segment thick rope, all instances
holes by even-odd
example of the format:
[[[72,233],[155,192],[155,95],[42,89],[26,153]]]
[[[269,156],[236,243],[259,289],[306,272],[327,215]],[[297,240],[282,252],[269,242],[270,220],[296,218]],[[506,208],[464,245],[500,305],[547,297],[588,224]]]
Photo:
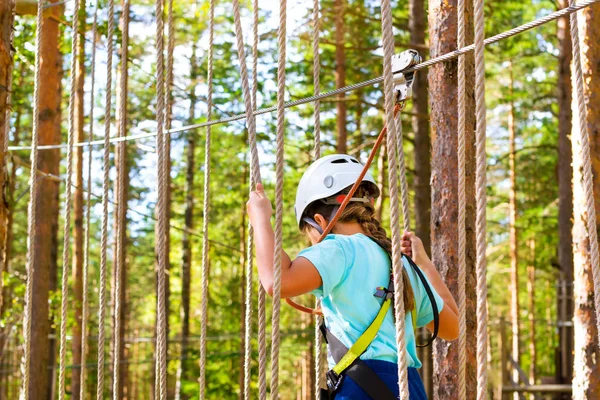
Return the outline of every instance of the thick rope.
[[[570,31],[572,44],[573,64],[573,69],[572,80],[577,96],[577,105],[580,130],[575,129],[573,133],[574,137],[573,140],[577,140],[581,142],[580,151],[582,169],[583,182],[579,181],[575,183],[583,186],[583,191],[585,196],[587,219],[587,227],[590,245],[590,258],[594,288],[594,297],[596,316],[597,331],[600,340],[600,275],[599,254],[597,232],[595,203],[594,202],[594,186],[587,117],[587,112],[584,95],[583,73],[581,63],[581,54],[577,15],[571,13],[570,22]],[[575,0],[570,0],[570,5],[575,6]]]
[[[486,191],[486,120],[485,87],[484,42],[484,0],[474,0],[474,13],[475,35],[474,43],[475,49],[475,85],[476,119],[476,200],[477,207],[476,216],[476,229],[477,259],[476,268],[477,284],[476,288],[477,298],[477,400],[484,400],[487,395],[487,295],[486,272],[486,208],[487,204]]]
[[[402,275],[403,267],[400,250],[401,244],[401,237],[399,221],[398,198],[398,171],[396,143],[394,112],[395,97],[392,67],[392,58],[394,51],[394,40],[390,0],[382,0],[381,5],[383,56],[383,81],[384,85],[386,121],[389,134],[387,135],[389,194],[390,202],[390,221],[392,237],[392,262],[395,293],[403,293],[403,284]],[[405,313],[403,295],[394,296],[395,302],[396,339],[398,359],[398,374],[401,400],[408,400],[409,396],[407,370],[405,331]]]
[[[35,74],[33,100],[32,142],[31,163],[29,182],[28,226],[27,245],[27,256],[26,271],[27,275],[23,324],[24,349],[21,364],[21,371],[23,376],[20,397],[21,400],[29,400],[29,394],[31,341],[32,285],[33,287],[35,240],[37,209],[37,186],[38,144],[39,122],[40,80],[41,58],[41,40],[43,20],[43,11],[42,7],[38,7],[36,23],[36,39]]]
[[[466,155],[465,139],[466,135],[466,98],[465,55],[458,57],[458,145],[457,149],[458,155],[458,257],[458,297],[459,319],[458,358],[458,396],[460,400],[466,400],[466,281],[466,173],[465,169]],[[458,0],[458,38],[457,48],[465,47],[465,0]]]
[[[107,264],[108,213],[109,194],[110,150],[110,134],[112,91],[112,68],[113,48],[114,26],[114,0],[108,0],[107,68],[107,81],[105,102],[104,139],[105,145],[103,155],[103,177],[102,214],[101,241],[99,305],[98,321],[99,331],[98,335],[97,378],[97,400],[104,400],[104,392],[105,336],[106,286]]]
[[[202,289],[201,312],[200,355],[200,376],[199,380],[200,390],[199,398],[202,400],[205,398],[206,378],[206,348],[208,317],[208,298],[209,294],[208,287],[209,261],[209,242],[208,238],[209,232],[210,181],[211,153],[211,126],[206,129],[205,148],[204,194],[203,225],[202,258]],[[212,113],[213,73],[214,19],[214,0],[210,0],[209,17],[209,43],[207,67],[208,71],[207,82],[208,87],[207,100],[207,119],[211,119]]]
[[[247,118],[248,141],[250,149],[250,191],[254,190],[255,184],[261,181],[256,136],[256,127],[248,75],[240,13],[239,0],[232,0],[235,31],[237,48],[240,66],[240,72],[244,102]],[[252,282],[253,262],[252,258],[253,238],[253,230],[249,223],[248,230],[248,235],[246,275],[245,323],[244,378],[244,399],[249,400],[250,398],[251,351],[252,347],[251,341],[252,335]]]
[[[267,398],[267,354],[266,331],[266,292],[262,285],[258,285],[258,361],[259,395],[259,399],[263,400]],[[258,34],[259,14],[259,5],[258,0],[253,0],[253,36],[252,59],[252,99],[253,109],[255,112],[258,106],[257,101],[258,79],[258,46],[259,38]]]
[[[286,12],[287,0],[280,0],[278,36],[278,64],[277,75],[278,81],[277,106],[276,165],[275,224],[275,247],[273,273],[273,297],[272,324],[271,365],[271,399],[277,400],[279,396],[279,358],[280,336],[281,277],[283,245],[283,201],[284,179],[284,148],[285,126],[285,110],[284,105],[285,101],[286,53],[286,27],[287,17]]]
[[[113,355],[113,399],[117,400],[120,392],[120,370],[119,366],[122,361],[120,357],[121,337],[121,299],[122,273],[124,266],[124,244],[121,239],[126,229],[122,222],[126,217],[127,202],[126,183],[126,152],[125,141],[118,144],[116,150],[118,154],[117,176],[116,207],[116,228],[115,232],[116,242],[116,253],[114,269],[115,284],[114,290],[114,300]],[[130,7],[129,0],[124,0],[123,5],[123,19],[121,53],[121,61],[119,112],[119,122],[118,136],[126,136],[127,128],[127,81],[129,29]]]
[[[315,97],[320,94],[320,65],[319,42],[320,31],[319,6],[319,0],[313,0],[313,88]],[[322,373],[323,369],[322,344],[323,339],[320,326],[323,322],[323,317],[317,314],[315,316],[315,398],[318,400],[320,397],[320,390],[323,384],[323,378]],[[316,100],[314,103],[314,157],[315,161],[321,157],[320,113],[320,101]],[[315,300],[315,309],[320,309],[320,303],[318,299]]]
[[[88,147],[88,175],[87,180],[88,188],[86,196],[86,216],[84,247],[83,280],[82,290],[83,294],[82,303],[82,326],[81,335],[82,341],[81,360],[87,360],[88,345],[87,341],[88,329],[87,323],[89,310],[88,283],[88,279],[90,247],[91,205],[92,177],[92,147]],[[92,46],[91,66],[90,77],[91,81],[90,98],[89,131],[88,137],[91,142],[93,140],[94,122],[94,97],[95,75],[96,46]],[[86,383],[87,367],[86,362],[82,362],[80,374],[80,400],[85,400],[86,396]],[[97,29],[98,0],[96,0],[94,15],[93,20],[92,33],[93,43],[96,39]]]
[[[492,44],[532,29],[575,12],[596,3],[600,0],[587,0],[543,17],[484,40],[484,45]],[[296,100],[285,102],[285,108],[290,108],[324,99],[378,84],[383,83],[383,76],[371,79],[327,92]],[[404,71],[409,72],[422,70],[433,65],[449,61],[474,50],[474,45],[469,45],[421,63]],[[174,134],[215,125],[223,124],[245,119],[248,114],[244,113],[196,124],[168,130],[167,134]],[[130,135],[124,138],[113,138],[109,143],[116,143],[122,141],[138,140],[157,136],[157,132]],[[275,112],[278,107],[272,106],[257,110],[251,114],[254,116]],[[51,145],[38,146],[38,150],[44,150],[62,148],[67,148],[65,144]],[[102,141],[76,143],[75,146],[97,146],[104,145]],[[31,146],[10,146],[9,151],[26,150],[31,150]]]
[[[320,66],[319,43],[320,28],[319,9],[319,0],[313,0],[313,69],[313,84],[314,96],[318,96],[320,93]],[[316,100],[314,103],[314,158],[318,160],[321,156],[320,118],[320,101]],[[317,344],[320,344],[320,332],[317,330]],[[320,388],[320,378],[317,377],[316,383]],[[320,377],[319,369],[317,367],[317,373]]]
[[[59,364],[59,381],[58,394],[59,400],[65,399],[65,376],[67,321],[68,289],[70,257],[71,221],[72,195],[73,155],[75,112],[76,84],[75,76],[76,72],[79,35],[75,34],[72,39],[70,77],[69,119],[68,136],[67,167],[64,206],[63,252],[63,267],[61,283],[61,312],[60,335]],[[77,32],[78,28],[80,2],[75,0],[74,5],[72,28],[73,32]]]
[[[403,218],[403,227],[404,231],[410,231],[410,216],[409,195],[408,182],[406,174],[405,159],[405,155],[403,143],[403,137],[401,113],[397,113],[395,116],[396,140],[398,159],[398,173],[400,181],[401,207]],[[416,321],[412,322],[416,324]]]
[[[164,38],[164,27],[163,0],[155,0],[156,24],[156,40],[157,62],[156,79],[157,103],[156,107],[157,131],[156,141],[157,163],[157,203],[156,207],[157,219],[157,236],[156,240],[157,268],[157,328],[156,361],[158,396],[161,400],[166,399],[167,393],[166,370],[167,366],[166,353],[166,345],[167,341],[166,334],[166,304],[165,295],[167,260],[167,221],[168,217],[167,188],[168,183],[166,159],[167,146],[164,131],[165,113]]]

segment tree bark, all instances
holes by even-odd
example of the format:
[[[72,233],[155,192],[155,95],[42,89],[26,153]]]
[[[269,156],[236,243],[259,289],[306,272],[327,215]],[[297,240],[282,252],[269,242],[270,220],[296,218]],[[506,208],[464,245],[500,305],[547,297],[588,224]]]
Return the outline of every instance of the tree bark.
[[[84,219],[83,154],[83,148],[78,146],[75,150],[75,190],[73,202],[74,223],[73,234],[73,263],[72,271],[73,285],[74,311],[75,317],[72,332],[73,339],[71,345],[73,357],[73,364],[70,389],[73,400],[80,400],[80,378],[81,370],[80,365],[86,360],[82,360],[81,348],[82,340],[82,317],[83,283],[84,235],[83,225]],[[82,33],[79,38],[78,46],[76,79],[75,108],[76,112],[74,124],[76,135],[76,139],[78,143],[85,141],[84,127],[85,121],[84,112],[85,52],[85,37]],[[86,31],[86,13],[84,0],[78,0],[80,9],[78,25],[81,33]]]
[[[7,174],[7,154],[5,154],[4,147],[5,138],[10,136],[9,130],[5,131],[6,121],[10,111],[8,101],[9,96],[8,89],[8,84],[12,71],[13,61],[11,47],[10,34],[13,27],[13,15],[12,2],[8,1],[4,1],[0,6],[0,192],[1,196],[0,201],[0,260],[2,266],[6,265],[7,253],[7,231],[9,210],[9,202],[6,196],[8,192],[7,187],[8,183]],[[3,307],[3,296],[4,292],[3,283],[3,267],[0,267],[0,311]],[[0,348],[0,355],[2,351]]]
[[[432,154],[431,180],[432,192],[431,225],[432,259],[453,295],[457,298],[457,227],[458,211],[457,196],[458,190],[457,163],[457,60],[440,64],[429,69],[429,83],[430,91]],[[475,178],[474,113],[474,67],[472,54],[466,57],[466,107],[467,113],[466,124],[467,128],[466,147],[466,238],[467,288],[476,287],[475,266],[475,197],[474,182]],[[429,22],[430,58],[455,50],[457,41],[457,1],[430,0],[429,5]],[[434,399],[458,399],[458,385],[456,372],[458,368],[458,352],[457,341],[449,342],[439,340],[434,343]],[[467,398],[476,398],[476,309],[476,295],[474,290],[467,290],[466,314],[467,318],[467,356],[466,377]],[[471,3],[466,2],[466,44],[473,42],[473,11]]]
[[[572,246],[573,212],[572,166],[571,129],[572,112],[571,111],[572,92],[570,66],[572,58],[571,41],[569,30],[569,16],[558,19],[558,27],[557,32],[559,48],[558,94],[557,98],[559,111],[558,121],[559,137],[559,153],[557,163],[559,194],[559,206],[558,229],[559,233],[558,254],[558,261],[561,272],[562,285],[564,284],[567,290],[564,297],[559,300],[559,309],[563,309],[567,312],[562,318],[564,322],[573,320],[573,250]],[[560,358],[559,383],[571,383],[573,374],[573,328],[564,324],[559,328],[560,348]],[[568,0],[559,0],[559,8],[564,8],[568,6]]]
[[[431,189],[430,183],[431,175],[431,143],[429,131],[428,96],[428,90],[427,73],[416,73],[413,89],[412,101],[413,107],[412,126],[414,134],[414,167],[415,171],[414,178],[415,202],[415,232],[421,239],[427,252],[430,252]],[[410,0],[409,7],[410,20],[409,25],[411,40],[411,45],[417,47],[425,44],[426,21],[425,2],[420,0]]]
[[[426,72],[416,74],[413,88],[412,103],[413,107],[412,126],[414,137],[414,177],[413,186],[415,194],[415,217],[414,228],[415,232],[422,240],[425,249],[430,255],[431,249],[430,227],[431,215],[431,188],[430,184],[431,174],[431,143],[429,131],[428,100],[428,86]],[[416,49],[425,44],[426,21],[425,2],[418,0],[409,0],[409,27],[411,38],[411,46]],[[421,374],[428,397],[432,397],[433,389],[432,346],[419,349],[419,356],[423,364]],[[422,337],[428,334],[423,327],[419,333]]]
[[[189,322],[190,312],[190,297],[191,275],[192,252],[191,239],[188,232],[194,229],[194,179],[196,167],[195,159],[196,139],[196,134],[188,135],[187,152],[186,195],[185,211],[184,214],[185,228],[182,238],[182,263],[181,276],[182,286],[180,311],[182,324],[181,333],[181,357],[178,371],[176,389],[176,399],[188,398],[181,391],[182,381],[186,380],[186,364],[188,341],[190,330]],[[197,49],[195,45],[192,48],[192,54],[190,60],[190,79],[191,83],[190,94],[190,107],[188,123],[191,124],[195,123],[195,109],[197,102],[197,98],[194,91],[197,83],[198,75],[198,61],[196,55]]]
[[[592,268],[589,247],[589,239],[586,231],[587,217],[582,180],[582,162],[578,140],[573,140],[573,177],[574,213],[573,236],[574,262],[574,299],[575,303],[574,320],[575,345],[574,362],[573,398],[600,398],[600,369],[598,363],[600,357],[593,296]],[[600,45],[600,26],[597,22],[600,17],[600,5],[596,4],[580,12],[578,21],[581,46],[581,56],[583,75],[585,104],[587,108],[587,121],[580,121],[578,117],[576,93],[573,93],[573,132],[577,132],[583,124],[587,124],[590,141],[593,172],[594,195],[597,215],[600,203],[600,110],[597,106],[600,101]]]
[[[345,5],[345,0],[335,0],[334,4],[335,16],[335,80],[336,88],[340,88],[346,86],[346,70],[345,37],[344,19]],[[337,95],[336,111],[337,137],[337,153],[343,154],[347,154],[347,105],[345,101],[345,93]]]
[[[31,345],[29,399],[46,399],[51,397],[51,392],[54,349],[53,341],[49,339],[51,328],[49,317],[49,291],[56,286],[58,243],[59,183],[53,180],[38,180],[36,228],[32,244],[34,248],[31,264],[33,271],[32,289],[33,293],[31,320]],[[44,18],[40,40],[41,49],[40,72],[40,90],[38,126],[39,130],[39,145],[54,144],[61,143],[61,79],[63,74],[62,59],[59,46],[60,28],[58,23],[51,18],[61,18],[63,11],[63,5],[56,5],[49,8]],[[38,169],[44,173],[59,175],[60,150],[43,150],[38,153]],[[54,0],[50,3],[59,3],[59,0]]]
[[[117,398],[122,399],[129,397],[128,367],[125,340],[127,329],[127,242],[127,212],[129,188],[129,167],[127,157],[127,142],[119,142],[115,150],[115,163],[117,175],[123,177],[121,186],[118,177],[115,181],[115,196],[117,205],[115,209],[115,240],[114,265],[119,267],[113,269],[113,283],[112,287],[113,307],[118,297],[120,304],[119,315],[113,314],[113,325],[119,318],[119,331],[112,334],[119,336],[119,349],[113,348],[113,356],[118,358],[119,380]],[[122,46],[119,51],[121,60],[118,73],[118,81],[116,93],[117,105],[116,119],[118,128],[117,133],[120,138],[128,135],[128,106],[127,102],[128,86],[128,49]],[[129,0],[123,0],[121,4],[123,12],[120,21],[120,29],[122,33],[122,43],[127,43],[129,34]],[[120,275],[120,284],[118,293],[116,290],[117,268]],[[121,88],[121,79],[125,81]],[[120,102],[122,97],[125,99],[124,103]],[[121,129],[122,123],[125,129]]]
[[[518,243],[516,223],[517,216],[515,148],[516,131],[514,111],[512,62],[509,62],[509,69],[510,78],[509,95],[508,127],[509,145],[509,247],[510,269],[510,280],[511,284],[510,291],[511,298],[510,303],[511,337],[511,358],[520,366],[520,348],[519,344],[520,334],[520,327],[519,316],[520,312],[519,301],[519,281],[518,258]],[[516,368],[512,368],[512,379],[515,384],[519,382],[519,375]],[[519,393],[516,392],[512,395],[515,400],[519,399]]]

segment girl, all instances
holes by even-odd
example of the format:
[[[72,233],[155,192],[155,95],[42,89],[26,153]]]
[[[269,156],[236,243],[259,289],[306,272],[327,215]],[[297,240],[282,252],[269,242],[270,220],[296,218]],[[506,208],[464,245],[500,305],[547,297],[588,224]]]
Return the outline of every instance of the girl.
[[[320,299],[326,326],[329,332],[347,348],[351,347],[371,324],[382,307],[382,299],[373,295],[375,288],[388,288],[391,271],[391,241],[375,216],[373,203],[380,193],[371,175],[367,174],[330,234],[319,244],[319,237],[360,174],[363,167],[355,158],[347,155],[331,155],[319,159],[308,168],[298,185],[295,209],[299,229],[309,238],[313,246],[304,250],[292,261],[284,251],[282,255],[281,298],[298,296],[310,292]],[[406,314],[405,340],[407,352],[409,387],[411,400],[427,399],[417,370],[422,364],[417,357],[414,327],[425,326],[433,332],[434,309],[431,299],[435,301],[439,315],[439,337],[453,341],[458,335],[458,308],[453,298],[424,250],[421,240],[410,232],[404,232],[401,251],[412,258],[426,277],[421,280],[407,259],[403,257],[404,302]],[[258,270],[261,283],[267,292],[273,294],[274,233],[271,225],[272,207],[260,183],[246,205],[254,232]],[[389,308],[375,336],[358,361],[373,371],[395,397],[399,396],[396,341],[393,313]],[[332,395],[337,399],[371,399],[358,381],[341,373],[339,384]],[[330,349],[328,360],[330,369],[335,365]],[[428,296],[424,283],[431,286],[432,297]]]

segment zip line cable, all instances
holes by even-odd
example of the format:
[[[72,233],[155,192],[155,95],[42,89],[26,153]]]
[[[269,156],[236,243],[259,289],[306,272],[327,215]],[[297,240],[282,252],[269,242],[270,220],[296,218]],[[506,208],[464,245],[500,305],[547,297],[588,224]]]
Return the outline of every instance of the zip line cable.
[[[484,40],[484,45],[489,45],[519,34],[578,11],[591,5],[600,2],[600,0],[587,0],[580,3],[562,9],[540,18]],[[378,77],[330,91],[285,103],[284,108],[290,108],[324,99],[378,84],[383,82],[383,77]],[[472,44],[421,63],[403,71],[407,73],[424,69],[436,64],[448,61],[473,51],[476,47]],[[165,131],[165,134],[174,134],[210,126],[218,125],[245,119],[248,113],[243,113],[219,119],[172,129]],[[110,145],[123,141],[129,141],[155,137],[158,132],[142,133],[123,137],[114,137],[109,140]],[[277,109],[276,105],[254,111],[252,116],[274,113]],[[67,148],[68,144],[46,145],[37,146],[37,150],[46,150]],[[76,143],[74,147],[87,146],[99,146],[104,145],[104,140],[96,140],[91,142]],[[9,146],[9,151],[32,150],[32,146]]]

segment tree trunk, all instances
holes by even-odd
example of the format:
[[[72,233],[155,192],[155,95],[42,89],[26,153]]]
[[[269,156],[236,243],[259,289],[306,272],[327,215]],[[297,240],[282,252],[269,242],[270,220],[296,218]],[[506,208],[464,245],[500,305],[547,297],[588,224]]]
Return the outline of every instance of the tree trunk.
[[[426,73],[416,73],[413,89],[412,102],[413,107],[412,126],[414,137],[414,179],[413,186],[415,193],[415,217],[414,228],[415,232],[421,239],[427,254],[431,252],[430,224],[431,218],[431,188],[430,184],[431,172],[431,144],[429,132],[428,101],[428,86]],[[418,0],[409,0],[409,27],[411,38],[411,44],[417,49],[425,44],[426,21],[425,2]],[[419,356],[423,364],[421,373],[427,395],[431,397],[433,393],[432,346],[419,349]],[[421,337],[428,335],[423,327],[419,332]]]
[[[345,10],[345,0],[335,0],[334,4],[335,20],[335,80],[336,88],[340,88],[346,86],[346,65],[345,42],[344,14]],[[337,96],[336,111],[337,137],[337,153],[343,154],[347,154],[347,105],[345,101],[345,93],[342,93]]]
[[[558,27],[557,32],[559,48],[558,95],[557,99],[559,111],[558,121],[559,137],[559,153],[557,163],[559,194],[559,206],[558,229],[559,233],[558,252],[558,260],[561,272],[562,284],[566,285],[566,292],[562,299],[559,299],[559,309],[563,309],[567,312],[562,318],[564,322],[573,320],[573,250],[572,246],[573,212],[572,168],[571,129],[572,114],[571,109],[571,82],[570,65],[572,57],[571,44],[569,29],[569,16],[558,19]],[[573,374],[573,328],[564,324],[559,328],[560,350],[559,383],[571,383]],[[568,0],[559,0],[559,8],[564,8],[568,6]]]
[[[415,171],[414,178],[415,202],[415,232],[421,239],[427,252],[430,253],[431,188],[430,184],[431,174],[431,144],[429,130],[428,101],[428,90],[427,73],[416,73],[413,89],[412,101],[413,107],[412,126],[414,134],[414,167]],[[425,2],[418,0],[410,0],[409,6],[410,10],[409,26],[411,37],[411,44],[418,48],[425,45],[426,15],[424,7]]]
[[[529,299],[528,304],[529,338],[530,366],[529,373],[529,380],[532,385],[536,384],[536,368],[537,358],[536,335],[536,327],[535,318],[536,314],[535,309],[535,289],[536,267],[536,242],[535,238],[532,238],[529,243],[530,247],[530,254],[531,260],[528,269],[528,283],[527,287],[528,291],[528,297]]]
[[[520,366],[520,348],[519,344],[520,334],[520,329],[519,316],[520,312],[519,301],[519,283],[517,235],[516,222],[517,217],[516,190],[515,142],[516,134],[514,111],[512,61],[509,65],[510,82],[509,93],[508,127],[509,145],[509,180],[510,184],[509,191],[509,247],[510,269],[510,279],[511,283],[510,292],[511,296],[510,303],[511,337],[511,358]],[[519,381],[519,375],[516,368],[512,368],[512,380],[516,385]],[[519,399],[519,393],[516,392],[512,395],[515,400]]]
[[[5,138],[9,136],[9,130],[5,131],[6,123],[6,118],[9,117],[8,90],[8,84],[12,70],[13,61],[12,57],[10,35],[13,28],[13,17],[12,2],[8,1],[4,1],[0,6],[0,190],[2,194],[2,198],[0,198],[0,260],[5,266],[7,236],[8,214],[8,199],[5,197],[8,192],[5,186],[7,186],[7,163],[4,145]],[[2,268],[0,268],[0,309],[2,309],[3,285]]]
[[[574,270],[574,299],[575,303],[574,322],[575,342],[574,363],[573,398],[582,398],[591,399],[600,398],[600,369],[598,363],[600,356],[594,304],[592,270],[589,247],[589,240],[586,229],[587,217],[582,181],[582,161],[580,155],[580,142],[573,140],[574,223],[573,230]],[[585,104],[587,108],[587,121],[580,121],[578,117],[575,92],[573,96],[573,138],[579,137],[580,125],[587,124],[591,149],[591,157],[594,173],[594,194],[597,216],[600,202],[600,110],[597,106],[600,101],[600,43],[600,26],[597,22],[600,17],[600,5],[596,4],[580,12],[578,25],[580,35]]]
[[[127,159],[127,142],[121,142],[116,145],[115,154],[115,162],[117,177],[122,176],[122,185],[118,178],[115,181],[115,196],[117,205],[115,209],[115,243],[112,294],[114,307],[118,296],[120,304],[119,315],[113,314],[113,323],[119,318],[119,331],[112,334],[119,336],[119,349],[113,348],[113,357],[117,357],[119,381],[117,398],[121,399],[128,398],[128,367],[125,340],[125,336],[127,329],[127,298],[126,294],[127,284],[127,213],[129,186],[129,167]],[[128,42],[129,30],[129,0],[122,0],[123,13],[120,22],[120,29],[122,33],[122,44],[120,51],[121,62],[119,67],[116,93],[117,105],[116,109],[117,133],[119,137],[128,136],[128,119],[127,115],[128,109],[127,99],[128,89],[128,49],[122,45]],[[120,285],[117,293],[116,289],[117,270],[120,275]],[[124,92],[125,102],[120,102]],[[124,86],[120,87],[123,80]]]
[[[431,117],[432,157],[431,180],[432,192],[431,221],[432,259],[453,295],[457,298],[457,237],[458,206],[457,201],[458,186],[457,165],[457,60],[432,66],[429,70],[429,77]],[[466,238],[467,288],[476,287],[475,266],[475,197],[474,182],[475,178],[474,113],[469,111],[474,110],[474,67],[472,54],[466,57],[466,124],[467,128],[466,147]],[[457,41],[457,1],[429,0],[429,20],[430,58],[455,50]],[[437,340],[434,345],[434,399],[458,399],[458,385],[456,372],[458,368],[458,341],[449,342]],[[466,383],[467,398],[476,398],[476,295],[474,290],[467,290],[466,312],[467,318],[467,350]],[[465,29],[467,45],[473,41],[473,11],[471,2],[466,2]]]
[[[32,290],[31,337],[29,399],[46,399],[51,397],[51,392],[54,351],[53,341],[49,339],[51,328],[49,317],[49,291],[56,286],[58,243],[59,183],[49,179],[38,180],[36,228],[32,244],[34,248],[31,264],[33,271]],[[62,61],[59,45],[60,29],[59,24],[51,18],[61,18],[63,13],[63,5],[50,6],[43,22],[41,37],[40,83],[39,116],[38,123],[40,145],[61,143],[61,79],[63,74]],[[60,150],[43,150],[38,153],[38,169],[49,174],[59,175]],[[60,3],[60,0],[52,0],[51,3]]]
[[[182,256],[181,279],[182,283],[181,300],[181,355],[179,367],[177,375],[176,394],[177,399],[188,398],[181,393],[182,381],[186,381],[186,364],[188,341],[190,330],[189,324],[190,310],[191,262],[192,264],[192,245],[190,236],[188,232],[194,229],[194,179],[196,167],[195,159],[196,139],[196,135],[192,134],[188,135],[187,152],[186,197],[185,211],[184,214],[185,228],[182,238]],[[188,123],[195,124],[195,109],[197,102],[195,92],[198,76],[198,69],[196,53],[197,49],[195,45],[192,48],[192,54],[190,60],[190,107]]]
[[[83,269],[84,243],[84,232],[83,228],[84,218],[84,196],[83,173],[83,148],[78,146],[75,150],[75,190],[73,202],[74,223],[73,234],[73,264],[72,271],[73,285],[74,311],[75,317],[72,332],[73,338],[71,344],[73,359],[73,364],[70,390],[74,400],[80,399],[81,371],[80,365],[84,362],[81,355],[82,333]],[[85,36],[80,34],[78,45],[78,58],[76,74],[74,78],[76,80],[75,107],[76,112],[74,121],[77,143],[85,141],[84,129],[85,119],[84,114],[85,50]],[[78,0],[80,4],[79,23],[80,32],[86,32],[86,13],[84,0]]]

